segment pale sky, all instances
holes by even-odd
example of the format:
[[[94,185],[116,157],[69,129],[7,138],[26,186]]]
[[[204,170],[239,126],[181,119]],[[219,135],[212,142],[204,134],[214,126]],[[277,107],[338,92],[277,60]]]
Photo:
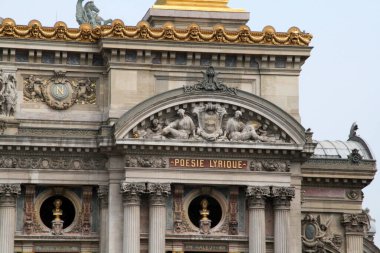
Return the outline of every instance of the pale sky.
[[[361,1],[351,0],[320,0],[316,1],[294,0],[281,1],[271,0],[230,0],[230,7],[244,8],[251,13],[251,20],[249,24],[252,30],[260,30],[267,25],[273,25],[277,31],[285,31],[292,26],[296,26],[313,34],[314,38],[311,44],[314,48],[311,56],[303,67],[300,82],[300,103],[302,123],[305,128],[311,128],[314,132],[314,138],[318,140],[347,140],[351,125],[355,120],[359,126],[358,134],[367,141],[376,157],[380,157],[380,87],[378,75],[380,71],[380,0],[365,0]],[[56,20],[61,20],[65,22],[71,27],[78,27],[75,20],[75,10],[76,0],[14,0],[10,1],[0,0],[0,17],[11,17],[19,24],[25,25],[32,19],[39,19],[44,26],[53,26]],[[101,9],[100,15],[104,18],[120,18],[128,25],[135,25],[144,15],[150,6],[154,4],[155,0],[141,0],[137,1],[123,0],[95,0],[95,4]],[[379,199],[380,185],[380,180],[378,175],[369,187],[364,190],[365,196],[364,207],[369,207],[374,218],[378,220],[377,226],[379,233],[376,239],[376,244],[380,246],[380,203]]]

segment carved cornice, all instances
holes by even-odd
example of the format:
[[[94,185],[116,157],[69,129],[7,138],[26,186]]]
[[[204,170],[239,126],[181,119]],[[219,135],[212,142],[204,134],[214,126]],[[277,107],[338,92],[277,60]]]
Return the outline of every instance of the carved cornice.
[[[165,205],[167,196],[170,195],[171,189],[171,187],[169,183],[148,183],[147,186],[147,191],[150,195],[150,204],[153,205]]]
[[[248,199],[248,207],[251,208],[264,208],[265,206],[265,199],[271,195],[270,191],[270,187],[264,186],[265,187],[259,186],[248,186],[246,190],[246,195]]]
[[[125,26],[123,21],[117,19],[113,21],[111,26],[97,26],[92,28],[90,24],[83,23],[79,28],[68,28],[64,22],[60,21],[55,23],[54,27],[43,27],[41,23],[37,20],[30,21],[28,25],[16,25],[15,21],[9,18],[5,18],[0,28],[0,38],[32,39],[58,41],[96,42],[101,39],[108,38],[123,40],[161,40],[183,42],[202,42],[232,44],[252,44],[300,46],[308,46],[313,38],[311,34],[302,32],[298,27],[292,27],[286,32],[278,32],[271,26],[266,26],[261,32],[251,31],[249,27],[244,25],[235,31],[226,30],[223,25],[216,25],[212,30],[208,29],[202,29],[196,24],[191,24],[188,28],[184,29],[177,28],[171,23],[166,23],[160,28],[156,28],[150,27],[150,24],[144,21],[139,22],[136,26]]]
[[[121,185],[121,192],[123,195],[123,200],[125,204],[130,205],[140,205],[140,196],[141,194],[146,192],[146,187],[145,183],[133,183],[123,182]]]
[[[285,208],[289,208],[291,200],[295,197],[295,188],[291,187],[278,187],[274,186],[273,188],[272,186],[272,191],[273,203],[276,208],[280,208],[284,207]]]
[[[368,225],[369,224],[368,217],[365,213],[360,213],[358,214],[343,214],[343,216],[342,223],[345,228],[346,232],[351,233],[364,233],[365,229]]]
[[[21,193],[21,188],[20,184],[0,184],[0,206],[15,206],[16,204],[16,200],[17,196]]]

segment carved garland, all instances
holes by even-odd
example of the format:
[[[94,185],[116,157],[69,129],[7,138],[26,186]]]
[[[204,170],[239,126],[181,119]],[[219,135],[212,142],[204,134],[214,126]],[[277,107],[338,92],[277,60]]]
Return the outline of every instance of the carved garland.
[[[311,34],[302,32],[298,27],[292,27],[285,33],[276,32],[272,26],[267,26],[260,32],[252,32],[248,26],[243,25],[236,31],[231,31],[227,30],[221,25],[217,25],[211,30],[202,29],[196,24],[191,24],[188,28],[184,29],[175,28],[172,23],[166,23],[160,28],[156,28],[150,27],[149,23],[142,21],[135,26],[125,26],[122,20],[117,19],[112,22],[111,26],[97,26],[92,28],[90,24],[85,23],[80,25],[79,29],[68,28],[64,22],[60,21],[55,24],[54,27],[43,27],[39,20],[31,20],[27,26],[17,25],[13,19],[5,18],[0,27],[0,38],[40,39],[45,40],[56,40],[86,42],[95,42],[103,38],[126,39],[155,40],[182,41],[219,43],[238,44],[254,44],[277,45],[304,46],[308,46],[313,38]]]

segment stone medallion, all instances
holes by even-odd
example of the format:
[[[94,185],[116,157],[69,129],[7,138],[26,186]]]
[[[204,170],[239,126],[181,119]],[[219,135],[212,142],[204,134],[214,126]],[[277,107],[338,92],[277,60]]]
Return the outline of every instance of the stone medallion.
[[[60,110],[64,110],[72,106],[75,102],[77,95],[77,91],[73,88],[73,84],[66,78],[64,73],[56,72],[54,77],[46,82],[45,84],[41,86],[41,89],[47,105],[54,109]]]

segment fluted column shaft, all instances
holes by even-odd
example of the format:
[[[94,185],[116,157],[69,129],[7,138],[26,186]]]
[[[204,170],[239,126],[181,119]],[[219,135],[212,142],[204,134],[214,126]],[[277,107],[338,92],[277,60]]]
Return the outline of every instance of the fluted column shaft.
[[[363,240],[365,227],[367,226],[368,216],[364,213],[359,213],[357,214],[343,214],[343,218],[342,222],[346,232],[346,252],[353,253],[361,253],[364,251],[363,246]]]
[[[274,208],[274,218],[275,228],[274,235],[275,253],[290,253],[289,241],[290,221],[289,223],[290,217],[290,203],[292,199],[295,195],[295,191],[294,188],[282,187],[273,187],[272,192]]]
[[[17,196],[21,190],[20,185],[8,185],[2,184],[4,185],[0,185],[0,237],[1,253],[14,253],[14,241],[16,222],[16,202]]]
[[[269,187],[248,187],[246,193],[248,199],[249,217],[249,253],[266,253],[266,244],[265,221],[265,199],[270,195],[270,191]]]
[[[149,253],[165,253],[165,245],[166,223],[166,200],[169,193],[170,195],[170,184],[153,184],[149,183],[147,189],[150,194],[149,225]]]
[[[364,251],[363,246],[363,234],[356,234],[358,235],[352,234],[347,234],[346,236],[347,244],[347,248],[346,252],[355,253],[361,253]]]
[[[275,208],[274,215],[275,213],[275,229],[274,233],[275,243],[275,253],[289,253],[289,246],[288,242],[289,230],[289,213],[290,213],[289,209],[279,208]]]
[[[123,241],[123,253],[131,253],[140,252],[140,195],[144,192],[146,188],[145,183],[128,183],[124,182],[121,187],[121,192],[123,193],[124,213],[124,218]]]

